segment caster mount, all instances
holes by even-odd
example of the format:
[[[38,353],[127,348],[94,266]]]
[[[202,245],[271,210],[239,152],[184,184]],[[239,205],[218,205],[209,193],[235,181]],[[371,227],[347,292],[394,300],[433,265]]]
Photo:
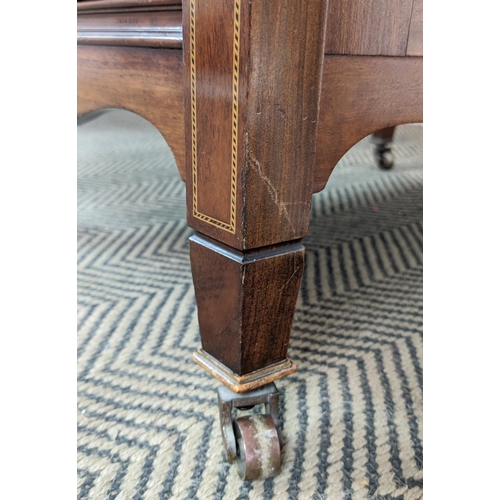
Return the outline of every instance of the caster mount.
[[[219,387],[218,394],[221,428],[226,454],[228,461],[236,463],[239,476],[244,480],[261,479],[273,476],[279,471],[281,464],[281,457],[282,439],[278,420],[279,394],[274,382],[258,389],[243,393],[235,393],[225,386]],[[236,417],[236,410],[246,410],[260,404],[264,405],[266,413],[247,416]]]

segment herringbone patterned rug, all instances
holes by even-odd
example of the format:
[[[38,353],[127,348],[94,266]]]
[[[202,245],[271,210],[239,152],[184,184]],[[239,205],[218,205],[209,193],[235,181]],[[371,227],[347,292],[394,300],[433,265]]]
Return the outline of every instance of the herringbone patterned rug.
[[[78,409],[78,498],[101,499],[365,499],[417,499],[422,497],[422,132],[420,125],[398,127],[394,150],[398,163],[392,172],[379,171],[373,162],[372,147],[366,138],[348,153],[334,172],[325,191],[314,196],[310,236],[304,241],[307,249],[306,266],[289,353],[300,369],[296,374],[276,383],[283,395],[281,410],[285,441],[282,474],[264,481],[241,482],[234,467],[224,461],[215,392],[218,383],[191,361],[191,353],[200,345],[186,239],[191,233],[185,222],[184,188],[165,142],[150,124],[130,113],[115,110],[79,126],[78,333],[79,392]]]

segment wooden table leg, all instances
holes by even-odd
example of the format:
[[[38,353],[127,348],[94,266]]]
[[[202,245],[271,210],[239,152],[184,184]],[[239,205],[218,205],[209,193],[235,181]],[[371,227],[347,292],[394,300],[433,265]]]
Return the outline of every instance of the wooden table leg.
[[[276,419],[272,417],[270,397],[276,409],[279,395],[273,381],[295,372],[295,366],[287,357],[290,334],[304,263],[304,249],[300,241],[307,233],[309,223],[326,17],[326,0],[286,0],[278,2],[263,0],[190,0],[184,2],[184,32],[187,196],[188,222],[197,233],[189,241],[202,347],[194,356],[195,360],[234,392],[219,399],[222,431],[228,460],[236,461],[242,479],[267,478],[279,471],[281,441]],[[231,409],[248,403],[266,405],[267,414],[232,419]],[[237,455],[234,444],[240,442]]]
[[[295,367],[287,357],[290,333],[304,265],[304,247],[298,242],[283,244],[256,250],[238,251],[201,235],[194,235],[190,241],[191,258],[202,344],[202,348],[195,354],[195,360],[217,378],[237,393],[252,389],[295,372]]]
[[[263,0],[191,0],[184,2],[184,28],[187,200],[189,225],[198,232],[191,240],[191,259],[198,310],[202,348],[195,355],[195,360],[235,392],[247,391],[292,373],[296,368],[287,358],[288,342],[303,268],[304,250],[300,241],[307,233],[309,223],[319,97],[323,55],[326,0],[286,0],[286,9],[280,3]]]

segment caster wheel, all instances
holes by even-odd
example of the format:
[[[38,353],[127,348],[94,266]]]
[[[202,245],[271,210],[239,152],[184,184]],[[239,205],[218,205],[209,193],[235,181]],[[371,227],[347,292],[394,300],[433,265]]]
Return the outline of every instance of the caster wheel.
[[[377,152],[376,159],[378,167],[382,169],[388,170],[392,168],[394,164],[394,155],[388,150],[384,150],[386,151],[381,151]]]
[[[259,388],[243,393],[236,393],[224,386],[218,388],[218,395],[221,429],[227,460],[236,464],[239,476],[244,480],[262,479],[270,477],[278,473],[281,465],[281,454],[282,442],[278,416],[279,404],[279,392],[273,382]],[[249,416],[235,417],[237,410],[244,410],[257,405],[264,405],[266,413],[256,414]]]
[[[233,423],[237,445],[237,458],[236,463],[239,476],[244,480],[262,479],[270,477],[274,475],[279,471],[281,463],[281,450],[279,436],[273,418],[267,414],[248,416],[236,418]]]

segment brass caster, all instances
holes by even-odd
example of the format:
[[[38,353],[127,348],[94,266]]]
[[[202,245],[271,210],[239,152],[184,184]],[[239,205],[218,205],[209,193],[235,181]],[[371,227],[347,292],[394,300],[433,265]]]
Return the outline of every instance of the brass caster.
[[[394,157],[391,150],[395,127],[387,127],[389,128],[382,129],[371,135],[371,141],[375,148],[375,160],[379,168],[387,170],[392,168],[394,164]]]
[[[386,150],[377,153],[377,164],[379,168],[387,170],[392,168],[394,164],[394,157],[390,150],[386,148]]]
[[[278,419],[279,393],[274,382],[255,390],[238,394],[223,386],[218,388],[218,397],[223,441],[228,461],[236,463],[238,474],[244,480],[262,479],[278,474],[281,464],[281,454],[282,442]],[[266,413],[249,416],[235,417],[236,409],[245,410],[260,404],[264,405]]]
[[[271,477],[279,471],[281,463],[281,449],[276,426],[270,415],[257,415],[237,418],[234,422],[234,429],[237,441],[237,451],[238,457],[236,461],[239,476],[244,480],[248,480]]]
[[[375,159],[379,168],[383,169],[388,170],[392,168],[394,164],[394,156],[392,152],[388,143],[377,143],[375,153]]]

